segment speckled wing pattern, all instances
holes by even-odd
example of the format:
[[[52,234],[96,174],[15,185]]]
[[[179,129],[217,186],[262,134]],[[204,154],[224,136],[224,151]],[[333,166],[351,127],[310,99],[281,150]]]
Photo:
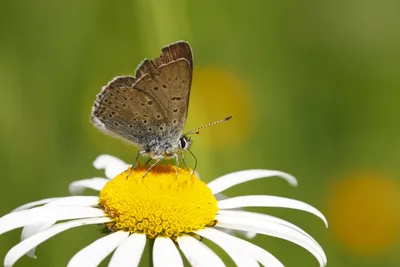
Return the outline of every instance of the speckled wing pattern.
[[[153,140],[177,141],[181,135],[186,121],[190,94],[193,66],[192,52],[188,43],[181,41],[163,47],[160,56],[152,60],[145,59],[138,67],[135,73],[135,77],[131,76],[116,77],[103,87],[98,95],[92,110],[91,119],[96,126],[104,131],[125,139],[141,147],[145,147]]]

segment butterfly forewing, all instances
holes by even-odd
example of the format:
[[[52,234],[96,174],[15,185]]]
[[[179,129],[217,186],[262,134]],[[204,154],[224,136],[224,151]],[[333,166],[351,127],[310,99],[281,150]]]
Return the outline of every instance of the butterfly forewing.
[[[192,76],[192,55],[189,45],[184,42],[178,42],[162,49],[161,55],[153,60],[144,60],[139,66],[135,73],[136,77],[117,77],[104,87],[95,103],[92,113],[92,121],[101,129],[124,138],[138,145],[145,147],[149,145],[152,140],[178,141],[186,121]]]
[[[172,139],[179,139],[186,121],[190,93],[191,71],[189,64],[185,59],[179,59],[179,60],[160,66],[158,72],[152,76],[148,75],[141,78],[134,86],[135,89],[142,91],[147,95],[153,97],[165,115],[166,121],[169,127],[169,131],[168,135]]]

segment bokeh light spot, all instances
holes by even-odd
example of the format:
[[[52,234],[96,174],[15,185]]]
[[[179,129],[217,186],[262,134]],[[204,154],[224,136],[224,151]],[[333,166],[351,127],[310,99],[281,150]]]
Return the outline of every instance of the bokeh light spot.
[[[254,105],[252,105],[252,96],[251,91],[236,75],[229,71],[221,68],[205,67],[195,67],[190,100],[188,119],[186,129],[194,128],[226,117],[232,115],[233,119],[229,121],[226,125],[211,127],[201,131],[201,138],[196,138],[196,142],[199,142],[203,148],[210,148],[231,146],[240,141],[251,132],[256,113]]]
[[[329,188],[327,212],[330,228],[334,236],[349,252],[363,256],[377,256],[393,248],[399,240],[400,234],[400,211],[399,207],[400,199],[400,187],[399,182],[384,174],[373,172],[355,172],[333,182],[335,183]]]

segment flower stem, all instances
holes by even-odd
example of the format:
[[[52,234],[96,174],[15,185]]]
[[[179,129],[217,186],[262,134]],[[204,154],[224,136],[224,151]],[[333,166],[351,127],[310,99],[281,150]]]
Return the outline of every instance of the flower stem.
[[[153,267],[154,266],[153,261],[153,251],[154,243],[155,239],[149,239],[149,267]]]

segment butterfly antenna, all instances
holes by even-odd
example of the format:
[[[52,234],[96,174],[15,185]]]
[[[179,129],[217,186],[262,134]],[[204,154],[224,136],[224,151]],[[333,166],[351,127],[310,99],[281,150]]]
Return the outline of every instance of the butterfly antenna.
[[[231,119],[232,117],[233,116],[229,116],[221,120],[210,123],[206,125],[201,126],[191,130],[184,134],[184,135],[193,134],[199,134],[199,130],[205,128],[215,125],[220,123],[225,122]]]

